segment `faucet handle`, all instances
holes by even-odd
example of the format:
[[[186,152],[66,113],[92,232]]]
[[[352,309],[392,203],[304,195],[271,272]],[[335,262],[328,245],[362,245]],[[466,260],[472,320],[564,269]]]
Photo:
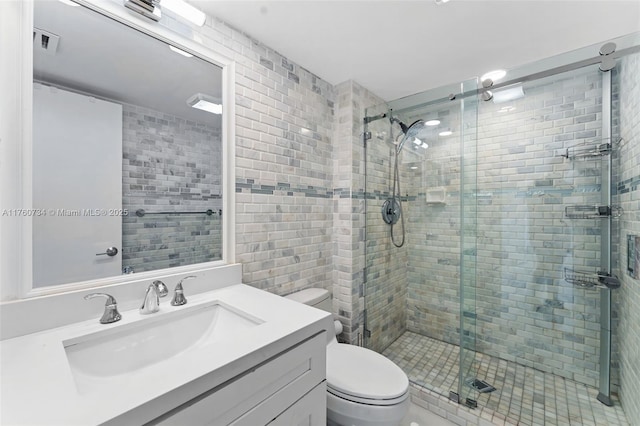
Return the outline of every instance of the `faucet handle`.
[[[180,280],[176,286],[175,289],[173,298],[171,302],[171,306],[179,306],[183,305],[187,303],[187,299],[184,295],[183,289],[182,282],[188,279],[193,279],[197,276],[187,276]]]
[[[168,289],[166,285],[161,281],[157,280],[153,282],[153,284],[156,288],[158,296],[160,297],[164,297],[168,295]]]
[[[84,300],[89,300],[98,297],[106,297],[105,309],[101,318],[100,321],[101,324],[106,324],[113,323],[118,321],[122,318],[121,314],[117,311],[117,303],[114,297],[108,294],[104,293],[92,293],[84,296]]]

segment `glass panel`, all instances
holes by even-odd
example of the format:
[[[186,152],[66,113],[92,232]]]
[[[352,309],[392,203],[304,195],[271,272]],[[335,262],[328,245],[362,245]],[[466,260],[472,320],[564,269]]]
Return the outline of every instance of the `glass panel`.
[[[473,191],[475,182],[474,155],[463,161],[462,153],[475,143],[477,109],[473,97],[450,100],[441,93],[457,93],[477,87],[474,79],[469,83],[423,93],[369,109],[365,113],[370,119],[367,129],[371,134],[366,153],[367,214],[366,235],[366,304],[368,336],[365,341],[367,347],[383,353],[404,369],[412,383],[448,396],[450,391],[458,392],[460,330],[461,246],[462,195],[464,191]],[[473,316],[475,309],[472,290],[467,296],[466,310]],[[461,191],[462,164],[467,171],[468,185]],[[383,220],[383,213],[387,213],[387,220],[394,220],[394,210],[398,212],[393,228]],[[476,235],[470,231],[464,243],[471,247]],[[465,212],[472,230],[474,225],[473,210]],[[474,336],[473,324],[465,323],[466,334]],[[469,260],[469,277],[473,280],[473,261]],[[401,144],[402,148],[397,158],[396,174],[396,150]],[[395,187],[397,207],[392,201]],[[474,251],[468,251],[467,255],[473,257]],[[473,290],[472,282],[466,285]]]
[[[602,140],[602,74],[596,65],[506,88],[520,94],[506,101],[496,89],[492,101],[480,101],[478,123],[477,227],[478,231],[476,301],[477,305],[476,366],[477,377],[496,387],[497,391],[491,394],[476,394],[479,404],[517,419],[520,414],[499,405],[502,395],[532,395],[540,399],[543,392],[539,387],[546,373],[594,387],[598,384],[599,337],[600,323],[599,292],[584,288],[567,276],[568,272],[584,273],[584,278],[593,277],[600,266],[600,238],[602,219],[586,217],[597,213],[597,206],[601,205],[602,161],[598,155],[574,156],[580,152],[595,153],[608,141]],[[517,375],[532,377],[514,389],[512,383]]]
[[[457,390],[461,402],[478,399],[477,385],[479,365],[477,361],[476,344],[477,334],[476,309],[477,269],[478,203],[480,199],[477,184],[478,154],[478,121],[479,97],[475,95],[462,99],[460,107],[463,125],[460,137],[460,175],[460,282],[460,303],[459,307],[460,329],[460,365]],[[465,82],[462,86],[462,93],[470,92],[478,85],[476,79]]]

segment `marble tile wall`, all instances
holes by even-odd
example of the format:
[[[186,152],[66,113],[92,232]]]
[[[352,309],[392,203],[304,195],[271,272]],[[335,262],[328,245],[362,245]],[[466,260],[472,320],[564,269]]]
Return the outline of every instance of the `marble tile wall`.
[[[365,341],[367,346],[377,351],[382,351],[406,330],[407,314],[406,302],[407,298],[408,254],[411,228],[409,223],[405,222],[406,232],[404,238],[406,243],[401,247],[396,247],[392,241],[390,225],[382,220],[381,209],[384,202],[390,198],[393,190],[394,158],[395,146],[393,142],[400,132],[398,124],[391,125],[386,106],[382,104],[377,107],[367,109],[367,116],[372,117],[387,113],[386,117],[370,122],[368,128],[372,137],[367,142],[367,176],[366,195],[367,199],[366,226],[366,271],[367,279],[365,287],[366,296],[367,328],[370,334]],[[401,163],[400,174],[402,206],[405,217],[409,217],[411,208],[408,201],[406,187],[402,186],[408,183]],[[395,244],[401,245],[403,239],[402,222],[398,221],[393,228]]]
[[[360,298],[360,291],[363,281],[364,241],[364,199],[356,197],[361,183],[362,145],[362,122],[360,109],[361,91],[365,90],[352,81],[348,81],[335,86],[336,94],[333,163],[334,174],[333,221],[333,263],[334,301],[339,318],[344,326],[344,331],[340,339],[345,342],[358,344],[362,337],[362,328]]]
[[[614,293],[614,299],[619,305],[619,326],[613,331],[618,343],[620,355],[620,398],[628,419],[640,419],[640,407],[637,398],[640,393],[640,328],[640,281],[627,273],[627,235],[640,236],[640,83],[638,79],[640,72],[640,54],[635,54],[618,61],[620,92],[619,98],[620,118],[619,135],[622,139],[619,147],[620,177],[613,201],[622,207],[625,212],[620,220],[620,242],[618,275],[622,280],[621,288]]]

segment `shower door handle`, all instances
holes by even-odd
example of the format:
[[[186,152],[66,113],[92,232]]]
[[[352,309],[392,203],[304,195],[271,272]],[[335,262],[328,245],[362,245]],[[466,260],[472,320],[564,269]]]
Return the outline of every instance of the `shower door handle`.
[[[115,247],[108,247],[104,253],[97,253],[96,256],[106,255],[111,257],[116,255],[118,253],[118,249]]]

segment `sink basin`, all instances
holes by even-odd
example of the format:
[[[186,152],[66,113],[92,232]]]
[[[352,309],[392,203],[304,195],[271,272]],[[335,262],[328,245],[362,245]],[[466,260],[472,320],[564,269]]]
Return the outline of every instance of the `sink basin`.
[[[95,385],[96,380],[113,378],[115,376],[131,373],[149,366],[166,361],[186,351],[207,346],[217,341],[236,336],[238,332],[257,326],[264,322],[245,312],[219,301],[214,301],[173,312],[153,314],[138,321],[63,341],[65,353],[80,392]]]

